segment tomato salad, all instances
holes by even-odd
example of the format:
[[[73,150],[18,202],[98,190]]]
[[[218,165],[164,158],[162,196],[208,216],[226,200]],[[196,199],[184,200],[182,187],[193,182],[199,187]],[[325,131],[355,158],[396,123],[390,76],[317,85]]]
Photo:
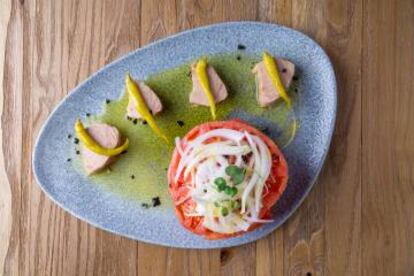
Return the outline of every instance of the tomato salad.
[[[175,205],[176,214],[181,224],[190,231],[207,239],[221,239],[236,236],[252,230],[263,224],[272,221],[271,209],[286,188],[288,177],[288,166],[284,157],[274,142],[262,132],[240,120],[230,120],[205,123],[197,126],[181,139],[176,138],[176,145],[168,171],[169,190]]]

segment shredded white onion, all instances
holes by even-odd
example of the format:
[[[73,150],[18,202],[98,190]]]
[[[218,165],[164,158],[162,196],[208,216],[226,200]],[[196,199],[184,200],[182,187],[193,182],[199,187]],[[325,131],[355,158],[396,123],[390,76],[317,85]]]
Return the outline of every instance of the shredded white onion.
[[[245,132],[222,128],[209,131],[190,141],[185,141],[186,145],[185,149],[182,148],[183,143],[179,138],[175,139],[176,148],[181,157],[175,177],[175,182],[183,175],[190,194],[181,201],[185,202],[190,196],[195,203],[195,208],[186,211],[187,216],[203,216],[203,226],[215,232],[229,234],[241,231],[247,231],[253,223],[266,223],[271,221],[258,218],[262,204],[262,195],[265,183],[270,174],[272,164],[270,151],[262,138]],[[237,185],[232,184],[232,178],[226,174],[226,168],[232,164],[246,171],[243,181]],[[237,193],[232,196],[218,190],[214,181],[221,176],[230,185],[237,188]],[[227,213],[223,213],[221,208],[215,204],[219,202],[229,202],[229,200],[233,202],[240,201],[240,209],[230,209]],[[221,138],[216,141],[208,140],[212,138]],[[250,160],[243,161],[248,154]],[[230,161],[229,157],[235,158]]]

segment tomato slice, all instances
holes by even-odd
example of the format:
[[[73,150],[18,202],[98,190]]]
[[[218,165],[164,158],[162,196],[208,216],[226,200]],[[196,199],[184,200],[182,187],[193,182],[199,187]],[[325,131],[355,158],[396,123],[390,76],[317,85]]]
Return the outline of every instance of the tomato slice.
[[[224,128],[242,131],[246,131],[261,138],[267,145],[272,155],[272,164],[271,173],[266,182],[266,187],[263,192],[262,199],[263,206],[260,213],[260,218],[267,219],[272,217],[271,209],[276,203],[285,189],[288,181],[288,165],[283,155],[277,146],[270,138],[260,131],[244,122],[240,120],[231,120],[227,121],[223,121],[209,122],[196,126],[183,137],[181,145],[185,151],[188,142],[209,131],[220,128]],[[243,234],[244,231],[231,234],[216,233],[206,228],[202,225],[203,217],[189,217],[185,215],[185,210],[192,207],[195,204],[188,195],[188,190],[185,186],[182,177],[175,182],[175,177],[181,156],[176,148],[173,153],[168,172],[169,191],[175,204],[175,208],[176,214],[181,224],[190,231],[207,239],[220,239],[227,238]],[[260,223],[255,223],[247,231],[251,231],[260,226]]]

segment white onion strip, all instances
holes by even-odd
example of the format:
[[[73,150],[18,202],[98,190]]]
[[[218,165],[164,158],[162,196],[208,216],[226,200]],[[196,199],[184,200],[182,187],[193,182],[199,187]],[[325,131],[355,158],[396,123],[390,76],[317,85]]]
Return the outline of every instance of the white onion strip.
[[[182,175],[189,190],[189,194],[180,200],[180,204],[191,198],[196,204],[194,209],[185,210],[185,215],[203,217],[203,226],[215,232],[229,234],[241,231],[247,231],[253,223],[268,223],[273,220],[260,219],[259,215],[262,204],[262,196],[266,181],[270,174],[272,164],[270,151],[262,139],[245,131],[239,131],[228,129],[217,129],[206,132],[192,141],[179,140],[178,136],[175,140],[176,149],[181,158],[174,177],[176,182]],[[223,177],[227,181],[232,181],[230,176],[226,174],[225,170],[231,163],[240,168],[247,170],[243,182],[237,185],[238,192],[234,197],[219,191],[213,181],[219,177]],[[232,210],[227,214],[223,214],[220,205],[215,206],[216,203],[222,204],[229,200],[241,200],[241,211]],[[249,161],[244,161],[244,155],[251,154]],[[235,158],[234,163],[229,161],[229,156]],[[224,138],[211,141],[207,142],[210,138]]]

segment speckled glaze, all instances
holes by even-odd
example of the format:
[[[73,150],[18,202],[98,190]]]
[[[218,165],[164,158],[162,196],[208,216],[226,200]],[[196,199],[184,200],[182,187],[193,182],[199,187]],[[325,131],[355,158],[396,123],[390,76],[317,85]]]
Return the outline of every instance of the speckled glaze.
[[[250,242],[265,236],[282,224],[298,207],[313,185],[326,157],[334,127],[336,108],[336,85],[334,72],[328,57],[318,44],[300,32],[279,25],[250,22],[231,22],[208,26],[184,32],[156,42],[129,54],[103,68],[77,87],[60,103],[47,120],[40,133],[33,154],[33,168],[37,181],[46,194],[60,206],[75,216],[105,230],[128,237],[146,242],[168,246],[187,248],[216,248],[234,246]],[[119,97],[123,87],[124,74],[128,71],[138,78],[145,79],[146,76],[174,67],[202,55],[236,51],[238,43],[245,45],[248,53],[259,53],[266,49],[276,56],[287,58],[295,63],[300,76],[299,83],[300,94],[294,106],[295,112],[300,122],[300,128],[294,141],[283,150],[289,164],[290,178],[285,192],[274,208],[274,221],[240,237],[216,241],[207,241],[187,231],[181,227],[172,210],[152,208],[147,210],[141,208],[139,202],[128,200],[104,190],[90,182],[87,177],[79,173],[71,166],[67,164],[66,159],[69,141],[65,138],[68,133],[73,133],[73,122],[83,111],[86,105],[91,112],[99,113],[103,102],[106,98],[115,99]],[[261,118],[252,118],[242,112],[235,112],[230,116],[245,119],[256,124],[262,125]]]

